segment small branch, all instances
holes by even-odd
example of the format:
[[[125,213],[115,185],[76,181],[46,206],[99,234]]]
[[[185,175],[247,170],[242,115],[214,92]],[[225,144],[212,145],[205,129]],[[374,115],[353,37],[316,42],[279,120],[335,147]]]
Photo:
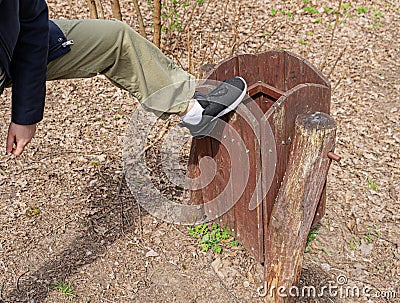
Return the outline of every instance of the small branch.
[[[237,42],[239,38],[239,28],[240,22],[241,8],[241,4],[239,4],[238,7],[236,16],[234,24],[234,33],[231,45],[231,51],[230,55],[232,56],[234,53],[237,47],[238,47]]]
[[[230,292],[229,290],[223,281],[218,275],[214,269],[212,268],[211,263],[209,263],[209,267],[218,279],[222,287],[228,295],[230,297],[237,303],[241,303],[234,293]]]
[[[138,0],[133,0],[134,7],[137,15],[139,26],[139,32],[143,37],[147,38],[147,37],[145,29],[143,18],[140,7],[138,3]]]
[[[265,38],[263,42],[261,44],[257,49],[256,53],[260,52],[260,50],[271,37],[273,37],[279,30],[283,29],[285,25],[283,25],[279,24],[269,36],[268,34],[268,38]]]
[[[19,287],[19,282],[22,277],[30,271],[28,270],[26,271],[19,276],[16,281],[16,288],[18,292],[22,292],[21,291]]]
[[[111,4],[112,14],[114,18],[121,21],[122,20],[122,16],[121,11],[119,0],[111,0]]]
[[[218,34],[218,38],[215,41],[214,50],[213,48],[212,54],[215,55],[219,42],[221,38],[221,32],[225,31],[224,30],[225,25],[226,21],[226,14],[229,3],[229,0],[226,0],[225,3],[223,14],[223,21],[221,29]]]
[[[125,169],[124,171],[120,179],[120,180],[118,188],[118,192],[117,196],[120,206],[121,225],[121,228],[122,234],[125,234],[125,218],[124,211],[125,213],[124,206],[121,195],[123,184],[123,183],[125,176]],[[126,218],[128,225],[131,225],[128,218]]]
[[[158,136],[153,142],[146,146],[143,150],[139,155],[139,156],[142,155],[157,144],[163,137],[168,130],[168,129],[170,125],[170,120],[167,120],[164,124]]]
[[[88,8],[89,6],[90,18],[93,19],[98,19],[98,15],[97,11],[96,4],[95,0],[87,0]]]
[[[0,303],[6,302],[5,301],[3,297],[3,292],[5,284],[5,281],[3,281],[3,282],[0,289]]]
[[[330,71],[327,75],[327,78],[329,78],[333,72],[336,67],[337,64],[340,60],[345,52],[347,48],[347,45],[346,45],[339,55],[335,62]]]
[[[102,19],[104,19],[105,15],[104,14],[104,10],[102,2],[102,0],[96,0],[96,6],[98,10],[98,17]]]
[[[332,93],[335,91],[340,84],[342,80],[344,77],[341,77],[336,84],[332,89]]]
[[[187,41],[188,59],[188,72],[191,74],[193,74],[193,62],[192,58],[191,41],[191,31],[189,27],[187,34]]]
[[[161,45],[161,0],[154,0],[154,31],[153,42],[159,49]]]
[[[342,0],[339,0],[339,4],[337,13],[336,18],[330,39],[330,42],[328,48],[325,53],[323,62],[319,68],[322,72],[326,66],[327,59],[331,50],[336,29],[339,22],[340,12],[342,4]]]

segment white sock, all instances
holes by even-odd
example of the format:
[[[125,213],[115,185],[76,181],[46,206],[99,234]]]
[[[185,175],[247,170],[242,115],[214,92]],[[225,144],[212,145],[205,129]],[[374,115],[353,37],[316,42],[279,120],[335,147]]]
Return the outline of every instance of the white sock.
[[[194,100],[194,104],[190,111],[183,116],[181,118],[183,122],[194,125],[199,124],[202,118],[202,114],[204,110],[204,109],[199,103],[196,99],[192,99]]]

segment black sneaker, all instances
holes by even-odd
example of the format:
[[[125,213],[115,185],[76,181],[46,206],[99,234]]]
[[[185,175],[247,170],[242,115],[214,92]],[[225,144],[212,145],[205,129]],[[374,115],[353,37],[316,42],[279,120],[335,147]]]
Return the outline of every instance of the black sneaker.
[[[203,137],[209,135],[217,122],[217,118],[218,118],[234,110],[240,103],[243,100],[247,90],[247,85],[244,79],[238,76],[226,80],[208,94],[204,94],[196,91],[193,98],[196,99],[203,109],[201,120],[198,124],[191,124],[183,121],[180,125],[188,128],[193,137]]]

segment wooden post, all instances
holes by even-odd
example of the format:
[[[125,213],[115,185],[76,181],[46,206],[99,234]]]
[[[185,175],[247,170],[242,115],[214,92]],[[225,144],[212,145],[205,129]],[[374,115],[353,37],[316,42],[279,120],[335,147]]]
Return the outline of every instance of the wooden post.
[[[289,291],[292,286],[297,285],[301,269],[306,240],[322,193],[331,161],[327,155],[334,147],[336,124],[333,118],[326,114],[317,112],[313,114],[299,115],[296,120],[295,136],[290,155],[288,167],[274,205],[268,226],[264,229],[266,233],[265,254],[265,262],[266,302],[271,303],[289,302],[294,298],[289,295]]]

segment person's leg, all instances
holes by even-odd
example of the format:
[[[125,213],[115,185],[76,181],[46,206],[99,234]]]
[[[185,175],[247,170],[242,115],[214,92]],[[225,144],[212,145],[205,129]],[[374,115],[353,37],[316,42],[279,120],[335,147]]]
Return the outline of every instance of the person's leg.
[[[55,22],[61,29],[69,40],[75,40],[70,52],[49,63],[47,71],[47,80],[93,77],[98,74],[104,74],[111,82],[128,91],[140,101],[149,110],[159,113],[183,113],[187,108],[188,102],[193,96],[195,89],[195,81],[193,76],[187,73],[177,66],[169,59],[153,44],[141,36],[126,24],[119,21],[93,20],[56,20]]]

